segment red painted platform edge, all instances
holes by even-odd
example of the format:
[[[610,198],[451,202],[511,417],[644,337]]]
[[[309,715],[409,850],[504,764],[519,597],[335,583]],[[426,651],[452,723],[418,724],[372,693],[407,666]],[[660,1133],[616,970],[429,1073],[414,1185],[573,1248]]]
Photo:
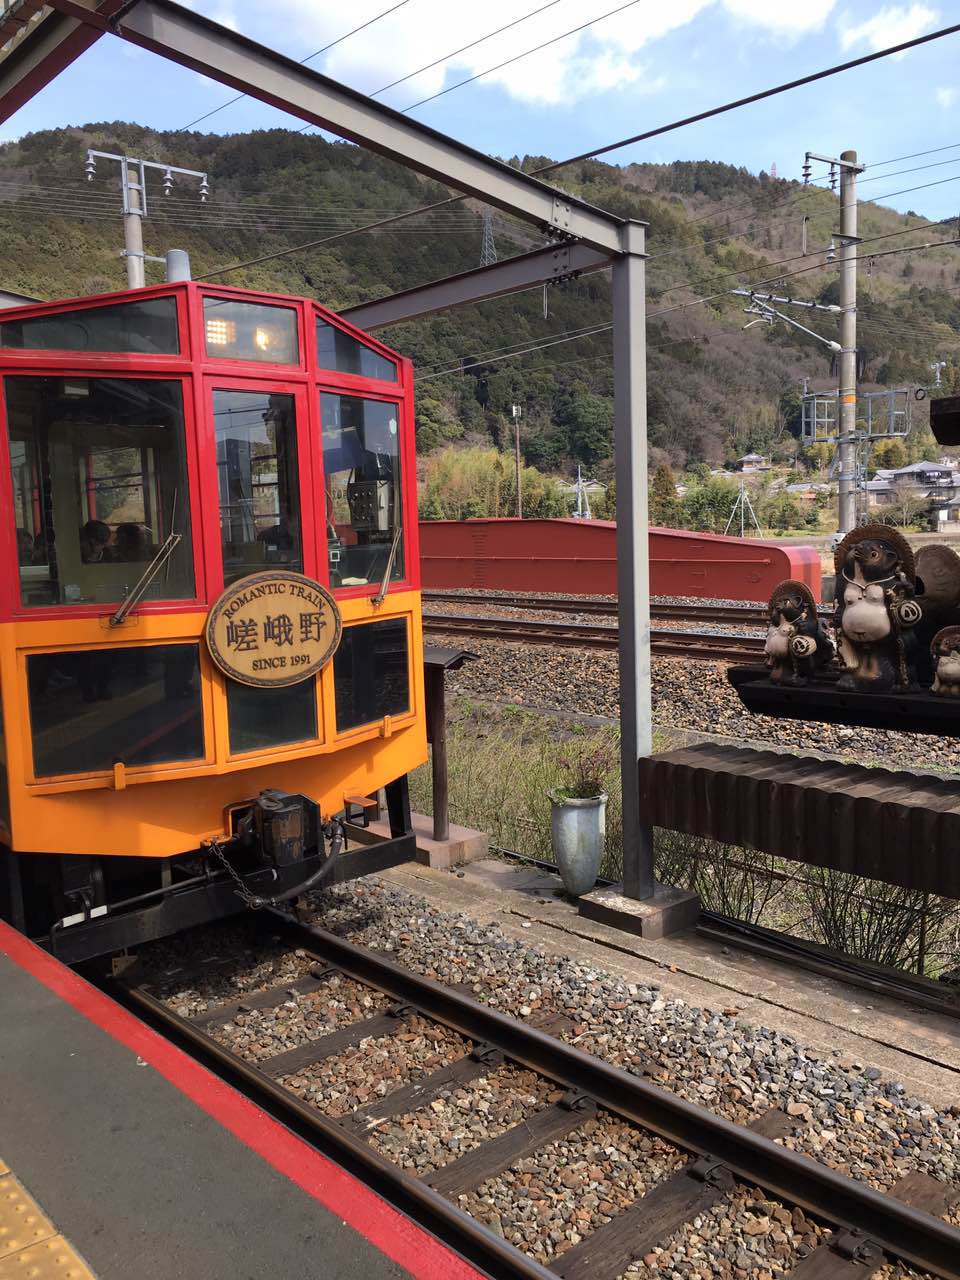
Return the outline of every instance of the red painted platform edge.
[[[326,1157],[320,1154],[219,1078],[11,927],[0,921],[0,951],[76,1011],[144,1061],[242,1143],[418,1280],[485,1280],[482,1274]]]

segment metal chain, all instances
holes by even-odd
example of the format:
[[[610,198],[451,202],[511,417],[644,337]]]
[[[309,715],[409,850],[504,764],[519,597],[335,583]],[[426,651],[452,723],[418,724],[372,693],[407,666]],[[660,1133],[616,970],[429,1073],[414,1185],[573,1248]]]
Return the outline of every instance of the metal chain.
[[[244,881],[228,859],[218,841],[214,839],[209,842],[209,849],[222,865],[234,881],[237,887],[237,893],[248,907],[252,907],[257,898],[249,889]]]

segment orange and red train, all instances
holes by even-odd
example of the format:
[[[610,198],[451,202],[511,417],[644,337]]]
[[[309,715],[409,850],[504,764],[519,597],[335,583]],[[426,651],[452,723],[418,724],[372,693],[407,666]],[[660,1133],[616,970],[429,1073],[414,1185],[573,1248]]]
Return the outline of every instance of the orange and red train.
[[[0,915],[72,960],[125,947],[237,909],[243,902],[287,900],[310,885],[370,867],[341,848],[352,801],[386,787],[392,837],[374,855],[381,867],[413,853],[405,775],[426,758],[411,365],[400,356],[310,300],[184,282],[6,311],[0,317],[3,440],[0,444],[0,701]]]

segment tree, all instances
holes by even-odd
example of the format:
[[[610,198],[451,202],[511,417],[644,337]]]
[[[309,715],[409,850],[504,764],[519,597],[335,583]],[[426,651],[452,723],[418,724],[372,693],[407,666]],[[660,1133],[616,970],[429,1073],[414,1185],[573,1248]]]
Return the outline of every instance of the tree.
[[[672,471],[668,465],[660,465],[656,470],[650,487],[649,498],[649,524],[661,527],[675,527],[680,523],[681,513],[681,506],[676,493],[676,482]]]
[[[902,440],[896,437],[877,441],[873,446],[872,459],[875,468],[882,469],[896,470],[906,466],[908,461],[907,450]]]
[[[884,511],[883,516],[884,522],[903,528],[909,528],[924,525],[929,517],[932,505],[930,499],[918,489],[910,479],[905,479],[894,486],[889,505]]]
[[[610,454],[613,434],[613,404],[611,400],[586,390],[579,383],[575,390],[566,398],[557,415],[558,419],[567,429],[570,453],[575,458],[591,466]]]
[[[516,482],[513,456],[491,449],[474,448],[458,449],[448,447],[433,454],[425,460],[423,485],[419,501],[419,512],[422,519],[441,519],[494,518],[514,515],[516,511]],[[532,467],[524,467],[521,476],[524,516],[531,518],[561,517],[569,514],[569,505],[555,477],[544,475]]]
[[[828,466],[833,456],[833,446],[825,442],[821,441],[809,446],[805,452],[806,458],[812,466],[822,473],[825,467]]]
[[[722,533],[728,520],[740,488],[731,481],[718,477],[712,477],[704,483],[691,486],[682,500],[682,528],[717,533]]]
[[[803,520],[803,514],[799,503],[793,495],[781,490],[775,494],[767,496],[759,505],[758,517],[762,526],[779,531],[799,528]]]

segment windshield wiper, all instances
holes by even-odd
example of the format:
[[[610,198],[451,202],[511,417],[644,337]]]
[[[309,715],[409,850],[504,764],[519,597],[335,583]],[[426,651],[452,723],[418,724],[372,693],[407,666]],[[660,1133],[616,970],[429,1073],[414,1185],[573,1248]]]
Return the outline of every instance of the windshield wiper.
[[[134,587],[108,621],[111,627],[121,625],[134,607],[138,604],[147,589],[182,540],[182,535],[178,533],[171,533],[163,544]]]
[[[391,578],[399,542],[402,531],[402,525],[398,522],[383,578],[379,591],[373,598],[372,603],[375,607],[380,605],[384,600]]]

